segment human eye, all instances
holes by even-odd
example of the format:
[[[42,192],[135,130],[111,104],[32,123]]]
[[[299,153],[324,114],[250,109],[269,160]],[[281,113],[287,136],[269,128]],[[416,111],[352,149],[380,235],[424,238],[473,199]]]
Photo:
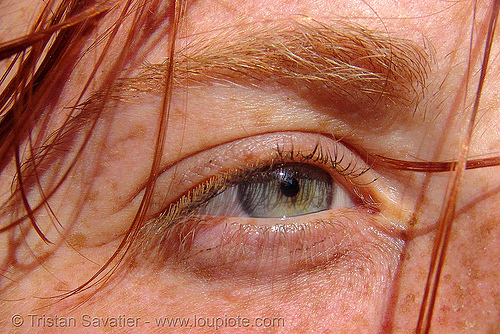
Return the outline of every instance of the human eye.
[[[206,215],[219,216],[241,216],[253,218],[280,218],[285,221],[288,217],[295,217],[323,211],[335,208],[352,207],[354,204],[349,195],[332,177],[328,172],[308,163],[277,163],[279,164],[264,167],[252,172],[247,176],[245,172],[236,175],[235,180],[230,182],[228,187],[218,195],[208,201],[201,211]]]
[[[167,206],[158,217],[149,221],[142,230],[139,247],[160,253],[156,258],[164,265],[181,265],[196,273],[218,278],[280,276],[310,270],[319,266],[334,265],[338,268],[351,265],[364,257],[398,247],[400,229],[388,218],[390,203],[385,182],[358,154],[332,137],[319,134],[286,132],[253,136],[215,147],[192,157],[171,168],[177,172],[179,192],[188,178],[191,186]]]

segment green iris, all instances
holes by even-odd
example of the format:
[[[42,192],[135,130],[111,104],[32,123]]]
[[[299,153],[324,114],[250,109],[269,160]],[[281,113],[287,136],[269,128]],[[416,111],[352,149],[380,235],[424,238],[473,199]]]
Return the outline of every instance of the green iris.
[[[289,163],[272,169],[268,171],[257,173],[244,182],[236,185],[237,191],[237,198],[243,210],[249,217],[262,218],[277,218],[298,216],[331,209],[335,188],[334,183],[331,176],[321,168],[306,164]]]

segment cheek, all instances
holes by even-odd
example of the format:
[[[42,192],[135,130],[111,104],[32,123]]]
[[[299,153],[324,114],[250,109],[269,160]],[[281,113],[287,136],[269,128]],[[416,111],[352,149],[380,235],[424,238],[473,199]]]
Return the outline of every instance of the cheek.
[[[467,197],[467,204],[459,206],[451,235],[446,257],[442,270],[432,321],[432,329],[439,332],[452,333],[470,330],[479,333],[489,333],[498,332],[498,320],[500,316],[500,293],[498,268],[500,264],[500,233],[497,204],[500,198],[496,195],[498,188],[491,191],[483,191],[480,199],[473,196]],[[427,278],[433,246],[434,232],[432,231],[409,242],[404,254],[394,293],[394,303],[392,307],[395,317],[391,325],[396,333],[406,328],[416,328],[424,289]]]
[[[472,210],[457,221],[457,230],[452,238],[446,263],[442,276],[442,287],[440,293],[441,298],[438,302],[438,321],[451,327],[456,326],[459,330],[470,329],[480,332],[497,332],[499,328],[500,310],[500,276],[498,270],[500,263],[500,220],[494,206],[488,209],[480,210]]]
[[[257,278],[245,279],[236,277],[224,279],[201,276],[179,265],[159,268],[145,258],[133,260],[129,257],[124,259],[121,265],[103,285],[98,285],[62,300],[56,297],[46,299],[37,297],[52,297],[67,293],[87,281],[110,256],[117,245],[78,250],[88,259],[63,246],[47,261],[16,280],[16,284],[2,294],[0,317],[7,320],[16,313],[24,316],[26,322],[22,328],[36,333],[47,330],[49,318],[75,318],[77,330],[116,332],[142,332],[155,330],[160,322],[160,327],[172,327],[165,323],[166,319],[184,318],[194,322],[198,317],[198,325],[208,331],[214,330],[208,324],[216,318],[240,319],[240,325],[236,325],[238,332],[254,332],[258,319],[275,319],[275,330],[289,332],[338,332],[364,330],[374,332],[380,331],[380,321],[387,307],[390,285],[398,263],[399,248],[386,250],[383,254],[374,249],[368,257],[351,261],[342,266],[334,264],[312,270],[264,279]],[[218,329],[221,333],[235,333],[234,320]],[[113,327],[112,323],[120,319],[132,319],[128,325]],[[51,332],[68,333],[68,328],[50,328]],[[241,319],[248,319],[248,328],[241,323]],[[11,323],[6,323],[3,328],[12,328]],[[89,258],[97,263],[92,264]]]
[[[254,322],[257,318],[282,319],[283,326],[286,332],[343,332],[347,330],[368,330],[373,332],[380,331],[380,321],[386,307],[390,279],[386,268],[370,267],[363,263],[364,267],[357,263],[348,271],[338,269],[333,266],[319,270],[267,280],[241,280],[236,278],[222,281],[202,278],[180,269],[151,270],[140,265],[132,270],[120,272],[109,282],[105,289],[101,291],[83,306],[95,314],[124,314],[128,316],[141,318],[143,331],[155,327],[157,322],[177,318],[190,319],[192,324],[196,318],[205,320],[199,320],[198,327],[207,321],[204,330],[214,330],[209,327],[210,319],[219,318],[245,318],[250,320],[250,327],[257,326]],[[224,333],[233,333],[235,328],[227,324],[218,330]],[[242,325],[237,328],[239,332],[253,332],[255,328],[247,328]],[[392,263],[391,270],[395,269]]]

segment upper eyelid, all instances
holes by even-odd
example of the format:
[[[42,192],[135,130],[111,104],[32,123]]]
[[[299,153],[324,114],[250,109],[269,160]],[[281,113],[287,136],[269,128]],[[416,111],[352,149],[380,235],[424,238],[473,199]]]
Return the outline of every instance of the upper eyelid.
[[[302,83],[311,91],[327,83],[324,93],[333,98],[344,97],[344,92],[349,91],[349,85],[353,86],[371,99],[376,95],[394,98],[399,101],[406,99],[415,100],[414,95],[424,88],[428,62],[424,51],[407,41],[388,37],[383,34],[369,31],[364,28],[339,22],[333,22],[329,25],[319,22],[306,20],[268,26],[256,32],[252,30],[252,39],[260,42],[259,46],[225,42],[225,51],[231,54],[239,50],[235,55],[246,54],[249,48],[255,53],[261,52],[278,34],[282,43],[273,43],[281,47],[273,51],[274,55],[279,54],[286,56],[286,50],[292,51],[301,65],[295,66],[291,63],[284,67],[281,60],[279,66],[273,65],[273,53],[264,53],[265,57],[253,59],[241,59],[232,67],[236,72],[231,74],[224,70],[227,64],[217,59],[208,67],[219,72],[210,74],[206,69],[197,68],[193,58],[207,56],[203,52],[210,54],[211,43],[207,44],[208,49],[198,47],[210,40],[201,40],[190,43],[190,48],[199,48],[194,54],[183,54],[186,50],[181,49],[174,60],[176,64],[175,80],[181,83],[183,74],[190,79],[190,86],[198,80],[205,84],[215,80],[237,81],[235,74],[247,78],[257,78],[263,75],[292,82],[289,86],[305,87]],[[147,64],[141,68],[130,71],[139,75],[117,79],[114,86],[111,99],[126,100],[126,92],[137,94],[137,91],[162,91],[165,83],[164,77],[168,68],[167,64]],[[372,119],[381,120],[373,113],[378,112],[388,119],[392,119],[397,115],[404,115],[399,107],[379,108],[372,105],[367,107],[364,99],[360,101],[349,101],[350,106],[342,105],[335,106],[340,116],[362,118],[364,122],[355,122],[362,125],[373,125]],[[92,105],[100,101],[99,90],[87,101],[91,102],[84,112],[93,114]],[[326,40],[332,45],[339,43],[338,49],[317,49]],[[314,48],[315,54],[301,54],[297,52]],[[266,73],[257,72],[266,68],[271,68],[279,72]],[[387,124],[379,124],[370,131],[380,131]],[[338,64],[338,69],[330,72],[325,69]],[[354,66],[349,63],[361,60],[367,62]],[[138,195],[143,188],[141,184],[132,198]],[[355,53],[362,50],[367,51],[360,56]],[[221,59],[230,59],[229,54],[223,55]],[[301,93],[300,98],[311,95]],[[324,61],[322,70],[318,66]],[[168,166],[157,172],[162,173]],[[327,77],[320,77],[322,72]],[[242,39],[249,37],[243,34]],[[345,72],[348,67],[351,73]],[[327,109],[333,109],[328,104]],[[399,92],[404,94],[398,97]],[[375,46],[379,47],[377,52]],[[231,35],[231,31],[226,32]]]
[[[154,212],[163,212],[162,215],[169,215],[173,212],[179,213],[179,206],[176,205],[183,195],[217,175],[225,176],[227,172],[235,169],[239,169],[249,174],[262,167],[255,165],[252,167],[251,162],[247,162],[246,168],[242,166],[244,158],[238,157],[238,154],[230,152],[234,147],[234,143],[221,145],[227,148],[215,147],[216,152],[210,150],[200,153],[200,157],[192,157],[179,163],[187,166],[177,166],[159,176],[157,184],[164,184],[163,179],[169,179],[169,183],[177,189],[175,194],[171,193],[168,200],[165,197],[164,190],[161,186],[156,190],[157,195],[156,198],[164,198],[163,204],[157,204],[152,207],[153,216],[158,215]],[[267,158],[260,158],[260,163],[265,166],[273,162],[278,163],[282,161],[301,161],[300,154],[293,157],[278,157],[276,146],[276,141],[283,143],[283,147],[288,147],[286,152],[290,152],[290,144],[293,148],[293,140],[303,142],[304,148],[308,145],[304,142],[310,137],[309,141],[315,145],[312,147],[317,148],[318,141],[321,137],[325,148],[334,143],[339,148],[340,143],[317,134],[311,134],[275,133],[277,134],[258,135],[251,139],[245,138],[237,141],[241,143],[235,152],[244,151],[245,141],[247,145],[251,145],[251,143],[269,141],[268,146],[260,149],[261,153],[253,152],[254,156],[265,155]],[[366,191],[365,186],[375,180],[370,175],[357,182],[356,179],[357,174],[362,174],[354,171],[361,170],[366,171],[367,166],[354,165],[348,166],[348,164],[354,160],[361,164],[361,160],[356,154],[351,152],[353,157],[342,162],[337,158],[338,166],[331,167],[337,174],[337,182],[344,183],[344,186],[349,187],[357,188],[359,192],[356,196]],[[227,179],[222,178],[218,180],[219,187],[227,186],[233,183],[236,179],[232,179],[229,175]],[[188,203],[184,201],[180,206],[184,212],[191,210]],[[378,202],[378,196],[369,197],[369,202]],[[342,177],[341,173],[345,173],[346,182],[339,181],[338,177]],[[194,180],[187,173],[198,176],[198,181]],[[224,161],[224,156],[237,156],[234,158],[229,158]],[[243,178],[247,174],[242,174],[236,178]],[[259,161],[259,158],[254,157],[256,165]],[[213,169],[202,163],[204,161],[209,164]],[[193,165],[197,166],[201,170],[193,169]],[[311,148],[310,151],[303,150],[303,152],[311,152],[315,149]],[[324,140],[328,140],[331,144],[326,144]],[[194,162],[190,159],[195,159],[201,162]],[[190,183],[182,186],[181,183],[188,182]],[[295,147],[295,154],[300,151]],[[347,175],[352,173],[352,178]],[[178,174],[173,176],[174,171]],[[227,145],[233,147],[228,149]],[[185,171],[188,167],[189,172]],[[220,150],[218,154],[216,150]],[[358,182],[359,186],[355,185]]]
[[[202,207],[209,200],[218,194],[217,190],[219,186],[233,185],[231,178],[224,179],[219,183],[214,171],[207,171],[207,178],[199,177],[199,181],[195,180],[192,187],[183,191],[184,195],[177,199],[168,200],[164,203],[165,209],[141,225],[137,242],[135,244],[136,249],[132,254],[142,254],[151,250],[160,252],[161,265],[165,265],[167,258],[186,264],[190,255],[189,251],[192,244],[196,240],[200,229],[208,229],[206,235],[212,235],[210,228],[224,225],[223,219],[228,218],[222,216],[204,220],[197,209]],[[318,151],[318,135],[309,133],[297,133],[295,137],[292,133],[281,133],[258,135],[240,140],[236,143],[226,144],[224,148],[217,153],[211,152],[202,152],[202,161],[230,155],[228,146],[244,151],[242,147],[246,141],[263,142],[266,135],[273,137],[268,142],[274,142],[274,145],[270,145],[260,154],[256,153],[254,159],[259,160],[258,156],[275,154],[274,159],[286,161],[287,157],[276,158],[277,154],[276,142],[280,143],[279,138],[289,136],[289,140],[286,144],[282,144],[282,152],[304,152],[304,156],[312,158],[307,152]],[[361,213],[367,224],[375,224],[380,231],[388,232],[393,236],[399,236],[404,227],[396,225],[384,214],[378,215],[379,210],[361,205],[355,208],[324,210],[323,214],[330,214],[329,218],[338,223],[337,219],[345,219],[345,223],[356,230],[358,225],[352,223],[350,214]],[[190,177],[188,172],[185,176],[182,172],[187,167],[194,175],[201,176],[193,167],[201,165],[189,159],[180,162],[187,165],[174,168],[184,176]],[[323,141],[327,140],[336,147],[343,145],[332,138],[323,137]],[[212,245],[195,252],[191,256],[195,256],[201,252],[213,250]],[[176,181],[171,178],[172,174],[167,171],[165,176],[174,186]],[[272,156],[266,160],[262,160],[262,165],[274,162]],[[315,144],[307,148],[306,136],[311,136],[310,142]],[[216,184],[206,186],[208,180],[212,180],[215,175]],[[268,242],[267,248],[271,248],[277,245]],[[219,170],[219,175],[225,176],[225,170]],[[233,241],[235,236],[230,232],[229,239]],[[357,161],[363,161],[354,152]],[[241,170],[241,159],[245,160],[245,157],[239,157]],[[225,165],[225,161],[220,161],[221,166]],[[233,165],[238,165],[237,161],[232,161]],[[220,246],[221,242],[216,241],[215,244]],[[345,164],[350,161],[346,157]],[[252,174],[252,164],[249,164],[250,168]],[[234,226],[237,222],[228,224]],[[306,215],[303,215],[301,219],[305,219]],[[320,245],[313,241],[313,245]],[[242,237],[241,242],[247,239]],[[197,268],[193,262],[188,268],[192,265]],[[324,141],[324,146],[329,146]],[[243,173],[242,178],[247,174]],[[290,139],[295,138],[295,142]],[[218,231],[213,233],[218,235]],[[218,249],[214,252],[222,251]],[[291,254],[296,254],[292,250]],[[253,260],[258,262],[258,258]],[[258,164],[255,168],[259,169]],[[303,149],[300,144],[304,145]]]

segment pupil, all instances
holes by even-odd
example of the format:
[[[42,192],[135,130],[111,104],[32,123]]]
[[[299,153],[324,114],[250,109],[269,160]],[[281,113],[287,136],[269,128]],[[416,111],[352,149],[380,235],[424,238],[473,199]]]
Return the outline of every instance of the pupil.
[[[289,177],[282,180],[281,180],[280,184],[280,188],[283,194],[284,195],[288,197],[294,197],[298,194],[300,190],[300,186],[298,181],[297,179],[292,177]]]

